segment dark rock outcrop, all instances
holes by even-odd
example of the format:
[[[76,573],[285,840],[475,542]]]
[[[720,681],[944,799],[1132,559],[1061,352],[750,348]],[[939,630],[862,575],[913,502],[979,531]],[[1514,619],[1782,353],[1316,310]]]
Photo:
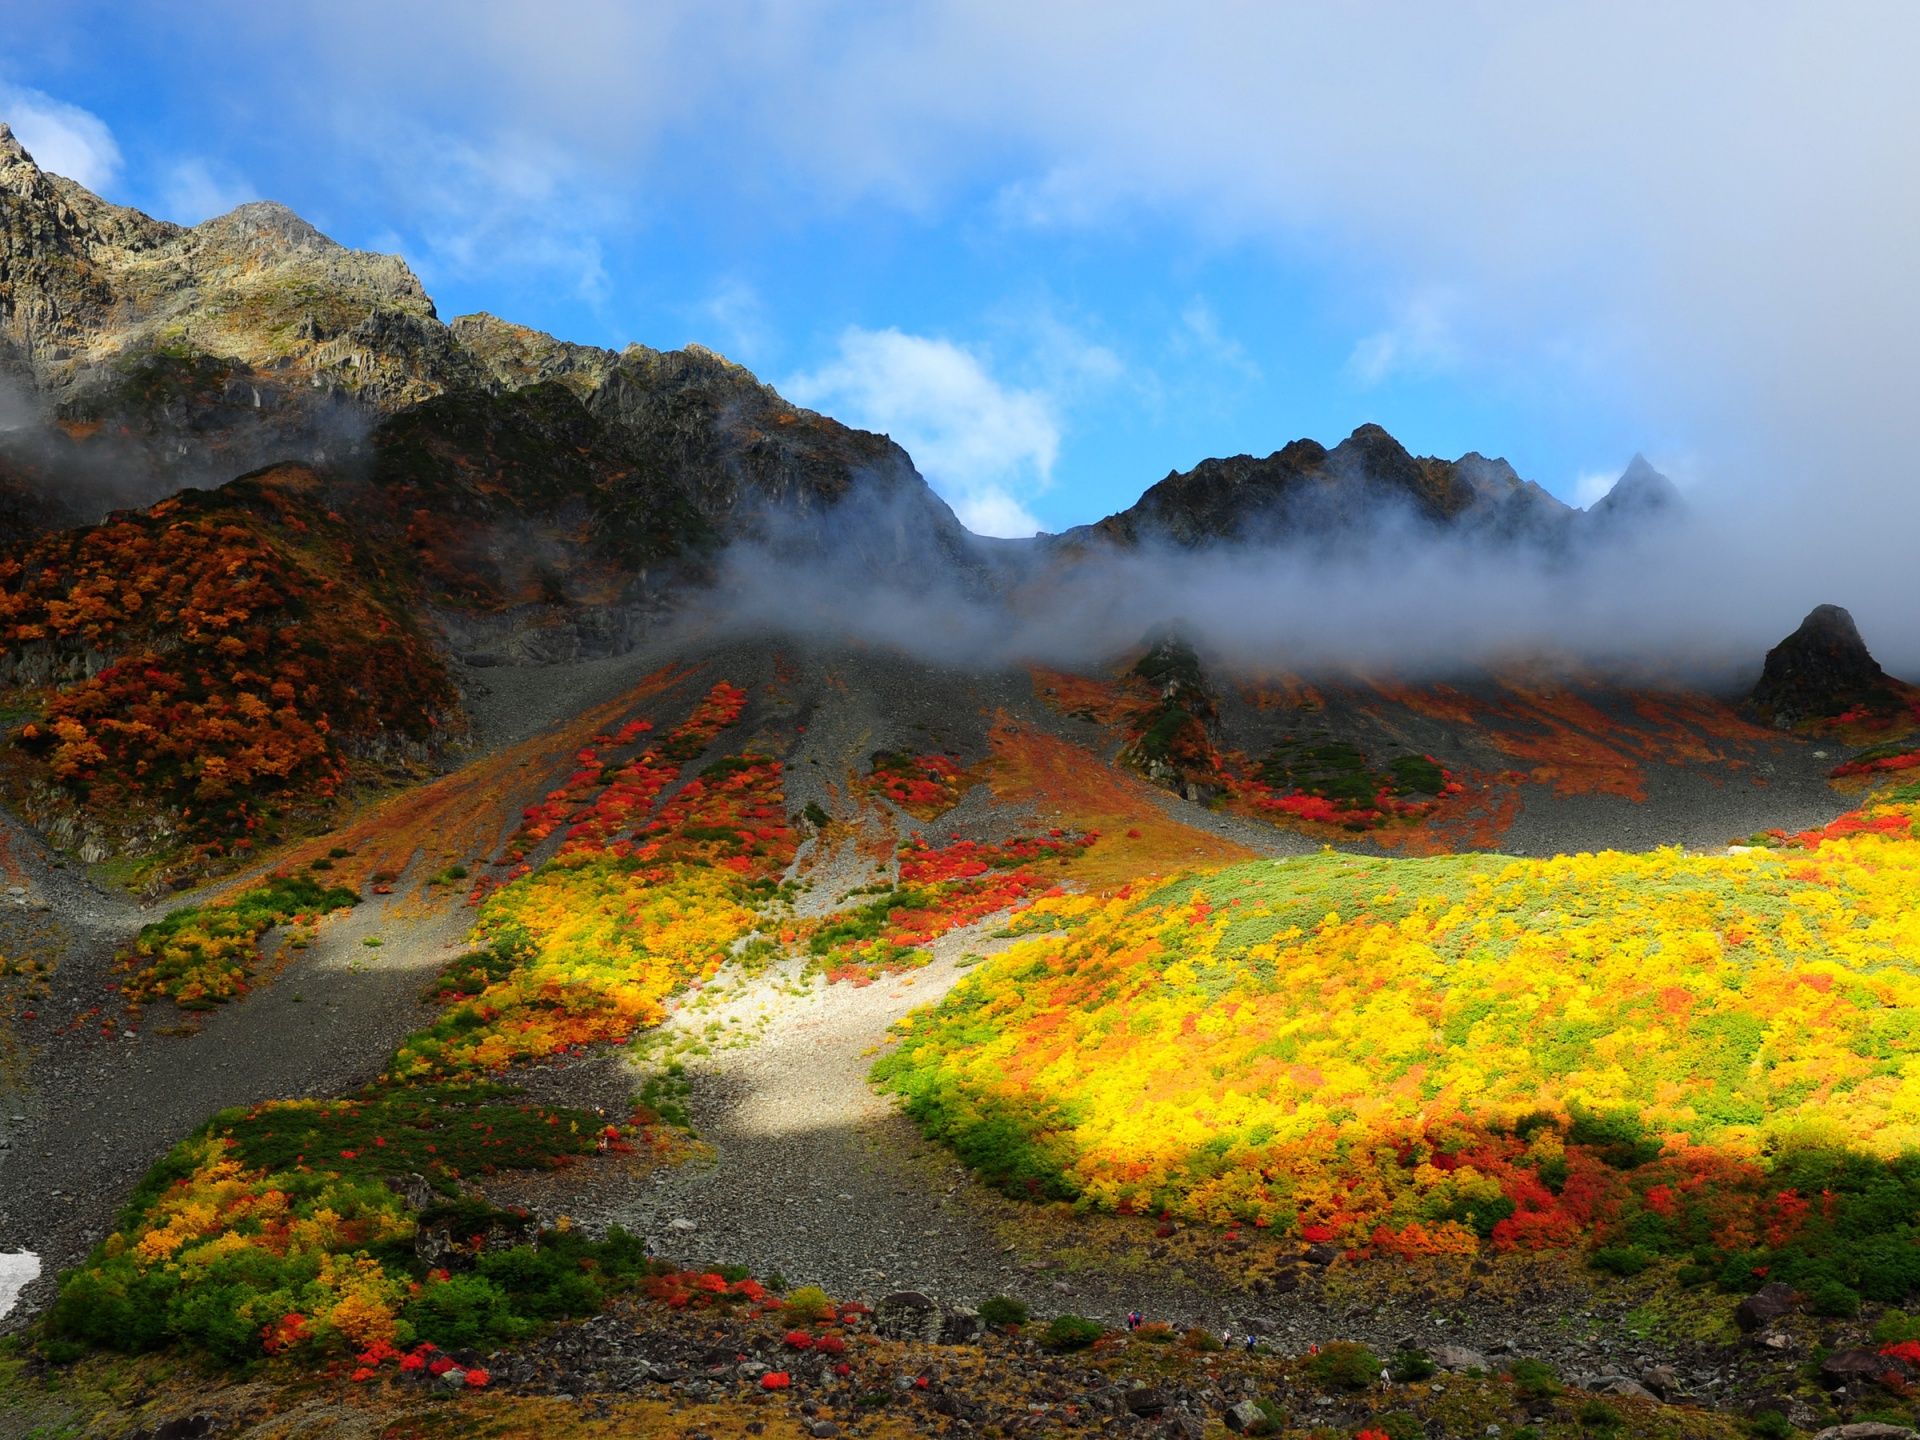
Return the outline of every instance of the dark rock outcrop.
[[[1855,705],[1894,704],[1887,675],[1868,650],[1850,613],[1839,606],[1817,605],[1794,632],[1767,653],[1761,677],[1749,696],[1749,704],[1764,720],[1787,730],[1807,719],[1840,715]]]
[[[1773,1282],[1742,1301],[1735,1311],[1736,1322],[1743,1331],[1752,1331],[1793,1312],[1795,1308],[1794,1293],[1791,1286],[1781,1282]]]
[[[1445,533],[1497,545],[1524,544],[1555,552],[1587,541],[1620,538],[1681,507],[1677,490],[1638,455],[1610,493],[1586,513],[1574,509],[1519,475],[1507,461],[1470,452],[1454,461],[1414,456],[1380,426],[1368,423],[1330,450],[1311,439],[1300,439],[1262,459],[1247,455],[1203,460],[1190,471],[1171,473],[1144,493],[1136,505],[1092,525],[1069,530],[1047,542],[1055,550],[1110,545],[1126,548],[1157,544],[1189,549],[1222,544],[1267,544],[1306,539],[1322,545],[1371,540],[1384,527],[1401,527],[1416,535]]]

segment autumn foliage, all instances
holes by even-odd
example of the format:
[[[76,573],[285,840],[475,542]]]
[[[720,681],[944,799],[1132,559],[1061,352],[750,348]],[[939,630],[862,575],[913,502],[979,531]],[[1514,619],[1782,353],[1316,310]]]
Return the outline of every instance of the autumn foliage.
[[[1884,1246],[1888,1230],[1858,1196],[1873,1185],[1911,1185],[1901,1225],[1920,1215],[1920,1125],[1920,1034],[1902,1020],[1920,1005],[1908,957],[1920,951],[1911,896],[1920,876],[1920,802],[1875,807],[1804,838],[1802,849],[1709,858],[1673,850],[1521,860],[1479,856],[1379,862],[1338,855],[1248,865],[1138,893],[1043,898],[1031,913],[1068,933],[1024,942],[980,968],[939,1006],[914,1018],[901,1049],[877,1071],[928,1127],[1007,1188],[1105,1209],[1258,1222],[1389,1253],[1608,1244],[1732,1254],[1798,1247],[1816,1261],[1846,1236]]]
[[[102,525],[55,534],[0,560],[0,641],[14,685],[27,686],[42,715],[19,731],[19,743],[76,802],[97,813],[144,808],[176,816],[201,840],[233,843],[259,829],[275,806],[328,799],[342,785],[353,746],[383,735],[423,744],[434,739],[457,700],[442,666],[382,579],[383,565],[344,520],[307,504],[293,488],[237,481],[216,498],[192,491],[140,512],[123,512]]]

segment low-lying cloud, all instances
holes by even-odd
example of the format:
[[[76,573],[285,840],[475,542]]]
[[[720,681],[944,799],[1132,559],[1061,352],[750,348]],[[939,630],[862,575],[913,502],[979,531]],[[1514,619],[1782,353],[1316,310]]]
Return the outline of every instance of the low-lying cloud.
[[[1268,545],[1093,547],[1070,553],[1039,543],[986,545],[975,568],[954,567],[930,548],[876,565],[871,533],[901,534],[909,520],[860,507],[859,536],[845,532],[802,554],[780,543],[741,543],[727,552],[695,613],[745,631],[771,631],[880,646],[959,666],[1100,665],[1124,653],[1156,627],[1173,623],[1219,662],[1246,673],[1352,671],[1430,679],[1479,668],[1523,665],[1561,673],[1583,670],[1728,688],[1752,683],[1763,657],[1816,603],[1841,603],[1853,611],[1876,654],[1892,671],[1920,677],[1920,626],[1903,576],[1864,574],[1842,563],[1796,564],[1776,533],[1712,511],[1667,512],[1644,528],[1555,549],[1440,533],[1407,516],[1384,515],[1369,533]]]

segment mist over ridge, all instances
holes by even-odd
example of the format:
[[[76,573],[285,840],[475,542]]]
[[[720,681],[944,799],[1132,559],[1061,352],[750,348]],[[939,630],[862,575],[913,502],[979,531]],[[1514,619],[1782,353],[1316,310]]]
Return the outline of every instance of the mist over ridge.
[[[1513,663],[1697,676],[1740,673],[1815,602],[1844,599],[1895,670],[1920,660],[1920,631],[1883,570],[1833,563],[1830,546],[1783,534],[1780,516],[1735,512],[1711,491],[1687,498],[1637,455],[1609,494],[1583,512],[1566,505],[1498,459],[1414,457],[1375,424],[1330,447],[1300,438],[1267,455],[1209,459],[1151,485],[1131,508],[1056,535],[1004,541],[970,535],[897,444],[791,404],[745,369],[698,345],[676,352],[579,346],[480,313],[445,323],[404,261],[344,249],[283,207],[257,202],[188,230],[115,206],[40,168],[10,134],[0,137],[13,285],[45,301],[14,307],[0,337],[0,466],[9,482],[0,518],[15,537],[63,527],[284,460],[378,477],[385,428],[420,405],[472,393],[500,412],[479,429],[550,424],[506,403],[543,386],[542,413],[605,460],[588,503],[599,578],[559,582],[549,599],[616,615],[597,630],[631,636],[678,608],[732,625],[855,639],[957,663],[1098,665],[1172,619],[1228,664],[1245,669],[1387,669],[1411,675]],[[570,564],[533,521],[480,508],[465,521],[482,532],[463,549],[529,575]],[[499,635],[449,616],[455,648],[486,649]],[[655,536],[621,561],[612,535]],[[520,658],[538,664],[569,652],[533,647]],[[610,601],[606,584],[624,564],[630,578]],[[169,263],[189,280],[155,285]],[[530,451],[517,474],[547,463]]]

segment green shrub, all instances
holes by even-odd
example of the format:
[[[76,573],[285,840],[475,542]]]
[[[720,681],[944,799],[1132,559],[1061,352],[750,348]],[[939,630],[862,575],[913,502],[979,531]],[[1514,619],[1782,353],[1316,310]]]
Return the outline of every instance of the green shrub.
[[[1753,1416],[1751,1426],[1752,1432],[1762,1440],[1788,1440],[1794,1433],[1794,1427],[1783,1413],[1775,1410],[1763,1410]]]
[[[1389,1440],[1425,1440],[1425,1427],[1418,1417],[1406,1411],[1395,1411],[1376,1417],[1368,1428],[1385,1433]]]
[[[1181,1338],[1183,1344],[1188,1348],[1201,1353],[1219,1353],[1225,1348],[1222,1341],[1209,1330],[1202,1327],[1193,1327],[1186,1331]]]
[[[1306,1359],[1305,1367],[1309,1375],[1322,1386],[1360,1389],[1372,1384],[1378,1377],[1382,1368],[1380,1361],[1365,1345],[1351,1342],[1332,1342]]]
[[[1437,1367],[1424,1351],[1417,1349],[1402,1349],[1396,1353],[1389,1367],[1392,1378],[1401,1383],[1411,1383],[1428,1379],[1436,1373]]]
[[[1716,1271],[1709,1266],[1690,1263],[1680,1267],[1676,1274],[1677,1282],[1684,1287],[1693,1288],[1711,1282],[1715,1277]]]
[[[1073,1315],[1062,1315],[1055,1318],[1048,1327],[1044,1341],[1049,1347],[1060,1350],[1076,1350],[1088,1348],[1105,1334],[1105,1328],[1100,1322]]]
[[[88,1353],[89,1346],[83,1341],[47,1336],[40,1341],[37,1348],[41,1356],[51,1365],[67,1365],[81,1358]]]
[[[1859,1313],[1862,1298],[1857,1291],[1836,1280],[1829,1280],[1818,1287],[1812,1294],[1810,1304],[1814,1314],[1833,1318],[1855,1318]]]
[[[1595,1251],[1590,1257],[1589,1264],[1594,1268],[1616,1276],[1625,1277],[1636,1275],[1646,1270],[1654,1257],[1644,1250],[1634,1246],[1608,1246]]]
[[[1887,1311],[1874,1326],[1872,1337],[1877,1345],[1889,1345],[1920,1339],[1920,1320],[1908,1316],[1904,1311],[1893,1309]]]
[[[1554,1370],[1544,1362],[1533,1359],[1522,1359],[1514,1362],[1509,1372],[1517,1393],[1524,1399],[1544,1399],[1560,1394],[1560,1388]]]
[[[1595,1111],[1576,1103],[1571,1109],[1572,1122],[1568,1134],[1568,1142],[1588,1147],[1605,1163],[1617,1169],[1630,1169],[1657,1159],[1663,1149],[1659,1138],[1647,1135],[1643,1120],[1637,1112],[1630,1110]]]
[[[830,818],[827,812],[816,802],[809,801],[803,809],[802,813],[806,821],[818,829],[824,829],[830,822]]]
[[[515,1317],[507,1295],[482,1274],[456,1274],[443,1282],[426,1286],[409,1304],[403,1314],[417,1337],[445,1349],[468,1347],[486,1349],[520,1337],[533,1328],[531,1323]]]
[[[833,1310],[832,1300],[819,1287],[805,1286],[794,1290],[786,1296],[781,1305],[781,1317],[790,1324],[809,1323],[826,1318]]]
[[[1024,1303],[1004,1295],[996,1295],[983,1302],[979,1308],[979,1314],[985,1323],[996,1326],[1023,1326],[1030,1317],[1030,1310]]]
[[[1583,1404],[1577,1413],[1577,1418],[1583,1427],[1606,1430],[1617,1428],[1622,1422],[1622,1417],[1616,1409],[1602,1401],[1594,1399]]]

